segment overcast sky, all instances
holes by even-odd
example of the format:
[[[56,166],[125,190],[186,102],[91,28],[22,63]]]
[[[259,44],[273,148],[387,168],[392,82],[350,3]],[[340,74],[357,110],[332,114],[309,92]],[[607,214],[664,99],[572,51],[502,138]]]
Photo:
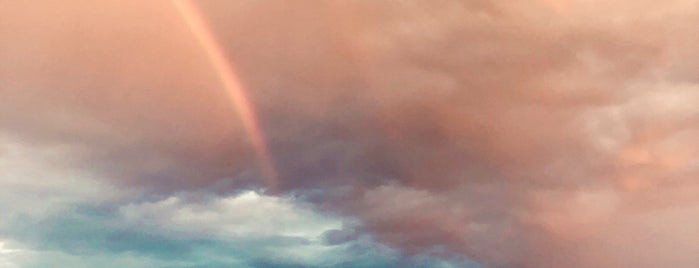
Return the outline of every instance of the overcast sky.
[[[699,267],[699,18],[699,0],[531,0],[509,1],[471,0],[308,0],[194,0],[192,12],[204,22],[198,32],[172,1],[106,0],[0,1],[0,268],[49,267],[357,267],[610,268]],[[224,64],[236,85],[226,85]],[[206,46],[206,30],[214,45]]]

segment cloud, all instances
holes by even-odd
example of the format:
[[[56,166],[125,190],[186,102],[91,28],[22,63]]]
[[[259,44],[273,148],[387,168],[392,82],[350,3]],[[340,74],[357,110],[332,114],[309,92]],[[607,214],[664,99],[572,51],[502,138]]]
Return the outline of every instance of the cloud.
[[[71,151],[30,145],[4,137],[0,182],[2,196],[0,226],[0,266],[5,267],[92,267],[96,266],[117,267],[380,267],[399,265],[405,267],[477,267],[477,264],[467,259],[454,257],[445,259],[430,255],[408,256],[398,250],[377,242],[369,235],[356,232],[350,219],[335,215],[323,215],[315,211],[312,205],[293,196],[271,196],[252,190],[241,190],[235,193],[218,195],[202,191],[185,191],[162,196],[153,193],[119,187],[104,181],[92,179],[89,174],[81,173],[55,163]],[[330,243],[328,236],[333,233],[352,233],[350,238]]]
[[[329,245],[322,239],[325,232],[332,231],[337,220],[316,215],[303,215],[309,213],[295,204],[268,196],[260,196],[251,191],[234,197],[222,198],[213,202],[224,204],[243,202],[223,210],[211,210],[192,215],[191,208],[199,205],[188,203],[173,203],[175,197],[149,204],[128,204],[111,210],[84,204],[61,210],[43,217],[36,218],[20,217],[3,230],[18,248],[2,254],[13,254],[7,263],[23,267],[41,267],[50,264],[55,267],[88,267],[106,262],[112,267],[123,265],[130,267],[220,267],[233,265],[239,267],[380,267],[400,265],[404,267],[442,266],[447,267],[477,267],[476,263],[463,259],[445,260],[426,255],[405,258],[399,251],[380,244],[365,235],[339,244]],[[289,232],[283,228],[269,228],[260,222],[276,221],[276,225],[293,222],[290,216],[304,226],[307,230]],[[258,217],[244,217],[246,221],[230,220],[231,214],[246,211],[257,211]],[[275,210],[285,210],[289,208],[293,210],[278,215]],[[146,217],[138,217],[137,213],[155,213]],[[301,220],[297,215],[312,216]]]
[[[345,245],[366,235],[414,256],[425,254],[450,259],[466,256],[491,267],[621,267],[654,266],[695,267],[698,261],[687,251],[672,251],[672,242],[691,245],[695,212],[699,145],[696,138],[698,127],[696,57],[697,1],[562,1],[534,0],[513,2],[440,0],[436,2],[326,1],[290,4],[284,1],[201,1],[201,6],[245,84],[256,107],[280,176],[281,196],[272,197],[259,192],[240,193],[260,186],[253,153],[235,114],[200,51],[168,2],[115,2],[36,5],[19,2],[0,7],[2,44],[0,63],[0,132],[42,148],[60,148],[64,153],[56,165],[85,172],[110,185],[147,194],[120,197],[110,215],[126,226],[152,225],[188,233],[233,236],[239,232],[291,234],[325,233],[325,243]],[[312,212],[353,218],[359,223],[350,230],[332,230]],[[279,221],[246,209],[248,197],[269,208]],[[85,192],[67,192],[64,198],[97,198],[89,186]],[[307,238],[304,243],[281,239],[271,244],[324,243]],[[18,170],[37,169],[26,160],[17,160]],[[94,215],[77,214],[80,221],[91,222]],[[94,226],[106,226],[110,220],[97,218]],[[298,209],[286,202],[311,203]],[[199,246],[197,240],[185,240],[184,246]],[[23,195],[27,188],[13,188],[14,195]],[[272,265],[266,258],[255,266]],[[63,177],[45,182],[64,183]]]

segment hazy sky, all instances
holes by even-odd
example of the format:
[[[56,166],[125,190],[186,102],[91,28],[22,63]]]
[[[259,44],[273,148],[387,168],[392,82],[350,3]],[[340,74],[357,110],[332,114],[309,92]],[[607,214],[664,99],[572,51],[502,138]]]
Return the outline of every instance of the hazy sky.
[[[275,0],[195,0],[189,17],[168,0],[66,0],[22,1],[0,0],[0,268],[49,267],[359,267],[610,268],[699,267],[699,0],[531,0],[509,1],[469,0]]]

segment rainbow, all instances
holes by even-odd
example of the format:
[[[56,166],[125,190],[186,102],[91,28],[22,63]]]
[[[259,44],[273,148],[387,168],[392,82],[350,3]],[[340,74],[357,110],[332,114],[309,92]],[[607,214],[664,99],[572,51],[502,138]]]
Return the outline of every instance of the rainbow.
[[[218,76],[223,87],[226,91],[229,100],[235,108],[243,124],[243,126],[259,159],[263,182],[269,191],[275,192],[278,187],[277,173],[265,141],[264,134],[258,123],[258,119],[240,80],[236,74],[233,67],[227,60],[224,50],[211,31],[201,13],[194,3],[190,0],[175,0],[174,3],[179,13],[204,51]]]

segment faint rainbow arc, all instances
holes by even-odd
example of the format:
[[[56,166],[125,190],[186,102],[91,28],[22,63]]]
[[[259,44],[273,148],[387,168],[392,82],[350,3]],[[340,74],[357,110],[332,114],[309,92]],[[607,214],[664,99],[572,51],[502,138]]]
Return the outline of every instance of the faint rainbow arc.
[[[214,36],[196,5],[190,0],[174,0],[175,7],[206,54],[217,74],[226,92],[229,99],[235,108],[243,124],[245,130],[260,161],[260,167],[262,174],[264,185],[271,191],[276,191],[278,186],[277,173],[272,159],[266,144],[263,132],[259,125],[257,117],[255,112],[232,65],[227,60],[224,50]]]

